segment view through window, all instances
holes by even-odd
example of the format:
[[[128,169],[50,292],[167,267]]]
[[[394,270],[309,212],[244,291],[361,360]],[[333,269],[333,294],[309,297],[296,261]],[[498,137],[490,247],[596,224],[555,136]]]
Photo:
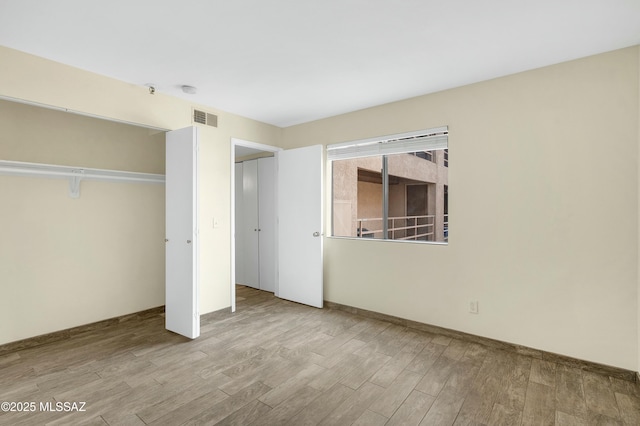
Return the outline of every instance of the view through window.
[[[391,153],[380,155],[368,155],[372,150],[341,156],[350,158],[333,158],[329,147],[329,158],[332,162],[333,236],[408,241],[448,242],[449,225],[448,216],[448,154],[446,133],[438,134],[437,149],[420,149],[409,152],[392,153],[396,150],[407,150],[406,143],[395,147],[385,146],[384,150]],[[429,138],[421,135],[422,139],[409,145],[432,147],[434,137]]]

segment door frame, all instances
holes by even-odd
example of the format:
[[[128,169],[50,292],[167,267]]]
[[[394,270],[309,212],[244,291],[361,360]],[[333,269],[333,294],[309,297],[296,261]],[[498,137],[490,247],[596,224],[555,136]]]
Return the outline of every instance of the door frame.
[[[231,242],[230,252],[231,256],[230,287],[231,293],[231,312],[236,312],[236,259],[235,252],[236,248],[235,237],[236,232],[235,213],[235,166],[236,156],[235,152],[237,146],[248,148],[258,151],[276,153],[283,149],[273,146],[231,137],[230,167],[231,187],[231,212],[230,216],[231,220],[230,224]],[[276,284],[276,295],[277,293],[277,282]]]

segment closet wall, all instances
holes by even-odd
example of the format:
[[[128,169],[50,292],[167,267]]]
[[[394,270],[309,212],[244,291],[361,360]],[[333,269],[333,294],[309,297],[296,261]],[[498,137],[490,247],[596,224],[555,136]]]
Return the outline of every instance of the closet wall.
[[[139,183],[82,181],[78,199],[69,198],[69,179],[0,175],[0,287],[2,294],[0,301],[0,344],[164,305],[164,185]],[[0,101],[0,159],[7,160],[164,174],[164,133],[129,125],[116,123],[12,102]]]
[[[276,272],[276,263],[275,228],[276,224],[275,207],[275,160],[272,156],[236,163],[235,175],[236,207],[235,215],[236,221],[236,283],[271,292],[275,292]]]

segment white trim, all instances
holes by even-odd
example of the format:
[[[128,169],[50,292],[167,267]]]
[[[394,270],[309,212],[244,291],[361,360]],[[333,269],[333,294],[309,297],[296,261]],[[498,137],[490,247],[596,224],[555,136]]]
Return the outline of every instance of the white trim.
[[[194,147],[193,154],[193,196],[194,210],[193,214],[194,234],[194,253],[193,264],[195,287],[193,305],[195,310],[194,315],[194,332],[195,338],[200,337],[200,290],[201,286],[200,279],[200,268],[202,263],[200,256],[200,198],[199,196],[200,190],[200,130],[197,126],[191,126],[193,130],[193,143]]]
[[[231,311],[232,313],[236,311],[236,266],[235,268],[236,260],[235,252],[236,250],[236,245],[235,241],[236,235],[235,212],[235,147],[236,143],[233,137],[231,140],[230,159],[230,182],[231,188],[230,193],[231,197],[230,204],[230,232],[231,236],[230,241],[230,295]]]

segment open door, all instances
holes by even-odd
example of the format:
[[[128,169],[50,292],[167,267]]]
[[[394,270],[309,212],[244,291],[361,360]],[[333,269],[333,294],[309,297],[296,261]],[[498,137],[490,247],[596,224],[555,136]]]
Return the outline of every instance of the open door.
[[[323,235],[322,228],[323,222],[322,193],[322,145],[316,145],[308,147],[281,151],[276,153],[278,172],[277,184],[278,238],[278,285],[276,295],[281,298],[320,308],[323,307]]]
[[[198,242],[197,222],[198,128],[191,127],[168,132],[166,136],[166,276],[165,324],[166,329],[193,339],[200,335],[200,322],[198,304]]]

